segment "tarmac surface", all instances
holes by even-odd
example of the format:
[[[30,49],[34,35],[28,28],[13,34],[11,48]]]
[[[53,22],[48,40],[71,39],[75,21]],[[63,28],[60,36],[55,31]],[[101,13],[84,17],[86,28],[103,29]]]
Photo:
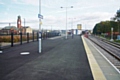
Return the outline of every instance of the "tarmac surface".
[[[51,39],[47,39],[42,41],[42,53],[38,53],[38,42],[33,42],[26,44],[15,46],[4,50],[2,54],[0,54],[0,80],[93,80],[93,77],[90,68],[85,50],[83,44],[82,40],[80,36],[74,36],[73,40],[70,35],[66,41],[64,38]],[[21,55],[22,52],[28,52],[31,54],[25,55]]]

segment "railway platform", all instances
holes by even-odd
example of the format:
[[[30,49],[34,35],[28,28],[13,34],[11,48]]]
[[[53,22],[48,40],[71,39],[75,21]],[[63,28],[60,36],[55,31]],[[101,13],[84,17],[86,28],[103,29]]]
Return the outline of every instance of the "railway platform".
[[[58,38],[54,38],[45,40],[42,41],[42,54],[38,53],[38,42],[32,42],[28,44],[24,44],[20,46],[15,46],[15,47],[3,50],[3,52],[4,53],[0,54],[0,80],[119,80],[120,78],[120,74],[117,70],[102,54],[101,50],[100,50],[88,39],[82,36],[74,36],[74,38],[73,38],[70,36],[69,35],[67,40],[66,40],[62,37]],[[30,54],[26,55],[20,55],[21,52],[27,52],[28,50]]]
[[[87,38],[82,36],[82,38],[86,52],[89,62],[90,66],[94,79],[95,80],[119,80],[120,78],[120,72],[107,58],[102,54],[102,50],[99,49],[98,46],[93,43],[88,39]]]

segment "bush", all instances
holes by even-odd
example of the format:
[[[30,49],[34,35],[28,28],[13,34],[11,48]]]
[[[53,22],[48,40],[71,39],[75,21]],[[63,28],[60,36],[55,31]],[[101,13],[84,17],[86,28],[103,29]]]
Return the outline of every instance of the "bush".
[[[15,36],[14,37],[14,42],[19,42],[20,41],[20,37],[21,36],[17,35]]]
[[[5,36],[0,36],[0,42],[11,42],[11,35],[7,35]],[[20,42],[20,35],[14,35],[13,38],[14,41],[12,42]],[[26,35],[22,35],[22,41],[27,41],[27,36]],[[33,39],[33,35],[31,33],[29,36],[29,40],[32,40]],[[34,38],[36,39],[37,37],[35,34]]]
[[[120,43],[120,40],[115,40],[115,42]]]
[[[11,37],[9,36],[3,36],[1,40],[1,42],[11,42]]]
[[[27,38],[25,34],[23,37],[22,35],[22,41],[27,41]]]
[[[0,44],[2,41],[2,37],[0,37]]]

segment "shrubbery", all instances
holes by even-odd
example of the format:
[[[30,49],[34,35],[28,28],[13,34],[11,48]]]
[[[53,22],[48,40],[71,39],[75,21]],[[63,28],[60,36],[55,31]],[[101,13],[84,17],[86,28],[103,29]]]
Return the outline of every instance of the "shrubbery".
[[[0,36],[0,42],[11,42],[11,36]],[[14,37],[13,41],[14,40],[13,42],[20,42],[20,35],[14,35],[13,39]],[[22,41],[27,41],[27,36],[26,35],[22,35]],[[33,36],[31,34],[29,37],[29,40],[32,40],[33,38]],[[36,40],[36,35],[35,38]]]
[[[20,36],[16,35],[18,36],[14,36],[13,39],[14,41],[12,42],[19,42],[20,40]]]
[[[120,40],[115,40],[115,42],[120,43]]]
[[[0,42],[11,42],[11,37],[9,36],[0,36]]]

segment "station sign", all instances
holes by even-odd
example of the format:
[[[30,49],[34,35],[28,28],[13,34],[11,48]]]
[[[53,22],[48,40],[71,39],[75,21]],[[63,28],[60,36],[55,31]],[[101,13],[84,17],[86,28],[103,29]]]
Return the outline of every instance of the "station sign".
[[[39,14],[38,13],[38,18],[43,19],[43,15]]]
[[[77,24],[77,29],[80,30],[82,29],[82,25],[81,24]]]

